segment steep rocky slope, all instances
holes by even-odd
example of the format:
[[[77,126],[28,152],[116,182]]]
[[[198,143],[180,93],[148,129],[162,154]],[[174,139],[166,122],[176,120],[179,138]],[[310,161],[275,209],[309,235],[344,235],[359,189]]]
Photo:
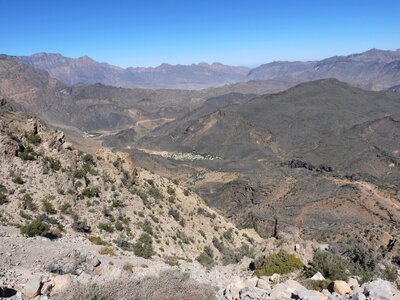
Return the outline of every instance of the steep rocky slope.
[[[199,256],[207,246],[214,250],[216,259],[221,256],[212,243],[214,238],[221,240],[230,251],[244,247],[250,247],[248,239],[230,223],[217,213],[209,209],[197,195],[181,187],[177,183],[144,170],[135,169],[128,154],[114,153],[100,148],[94,155],[81,153],[66,141],[62,132],[51,129],[34,117],[13,112],[6,104],[1,109],[0,143],[1,155],[1,218],[4,223],[20,226],[42,220],[46,229],[43,234],[56,238],[60,235],[73,232],[98,242],[102,241],[125,250],[133,249],[143,239],[149,248],[144,256],[177,257],[185,259],[193,259]]]
[[[152,155],[152,167],[157,169],[157,163],[165,168],[175,171],[203,196],[211,206],[217,207],[238,224],[254,228],[263,236],[272,236],[293,226],[301,228],[303,235],[328,243],[346,243],[348,239],[357,238],[376,251],[394,256],[397,250],[386,252],[392,240],[399,247],[396,237],[399,233],[399,189],[398,148],[400,101],[398,93],[365,91],[334,80],[321,80],[300,85],[281,93],[261,97],[257,96],[243,104],[226,106],[210,113],[188,115],[154,131],[152,136],[142,139],[138,146],[144,152],[141,162],[150,162],[145,158],[150,153],[156,154],[165,151],[170,153],[167,160]],[[203,160],[191,157],[181,160],[174,159],[173,153],[203,153]]]

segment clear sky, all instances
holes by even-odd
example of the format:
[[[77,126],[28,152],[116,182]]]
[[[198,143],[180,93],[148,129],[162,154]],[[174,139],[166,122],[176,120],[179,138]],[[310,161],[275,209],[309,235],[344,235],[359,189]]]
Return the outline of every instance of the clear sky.
[[[283,0],[279,1],[257,0],[228,0],[166,0],[118,1],[84,0],[76,1],[54,0],[0,0],[0,53],[15,55],[28,55],[39,52],[56,52],[72,57],[87,55],[99,61],[103,61],[122,66],[154,66],[164,62],[175,64],[189,64],[203,61],[210,62],[218,61],[226,64],[254,66],[275,60],[304,60],[319,59],[338,54],[347,54],[364,51],[371,48],[389,49],[394,50],[400,47],[400,0],[376,0],[335,0]]]

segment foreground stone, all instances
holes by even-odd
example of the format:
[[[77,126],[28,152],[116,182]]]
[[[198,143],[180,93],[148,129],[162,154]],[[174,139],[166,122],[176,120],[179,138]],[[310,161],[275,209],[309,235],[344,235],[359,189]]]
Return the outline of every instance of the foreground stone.
[[[330,292],[334,292],[340,295],[343,295],[351,293],[352,290],[347,282],[339,280],[335,280],[337,281],[333,281],[328,287],[328,288]]]

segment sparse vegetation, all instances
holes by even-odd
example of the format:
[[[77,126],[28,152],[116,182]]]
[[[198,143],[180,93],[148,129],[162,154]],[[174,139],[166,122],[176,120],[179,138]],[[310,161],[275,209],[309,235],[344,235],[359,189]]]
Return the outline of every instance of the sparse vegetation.
[[[99,254],[104,255],[115,256],[117,255],[114,249],[111,247],[105,246],[107,247],[102,247],[99,251],[98,250]]]
[[[170,271],[165,271],[160,273],[158,277],[146,277],[138,279],[124,278],[99,284],[87,284],[75,283],[67,290],[57,295],[56,300],[100,300],[131,299],[145,299],[149,300],[166,299],[166,300],[179,299],[214,300],[217,299],[215,295],[216,291],[210,286],[199,283],[190,278],[188,274],[184,273],[178,273]]]
[[[90,236],[89,235],[88,240],[91,242],[96,245],[101,245],[105,246],[109,244],[105,241],[100,238],[102,237],[96,236]]]
[[[133,265],[131,263],[127,262],[125,262],[123,266],[123,270],[130,273],[133,273]]]

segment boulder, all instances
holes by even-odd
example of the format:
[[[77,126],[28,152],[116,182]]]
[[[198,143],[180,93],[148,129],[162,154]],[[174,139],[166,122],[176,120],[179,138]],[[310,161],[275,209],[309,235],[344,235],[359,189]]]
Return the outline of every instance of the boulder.
[[[275,283],[280,281],[281,275],[274,273],[276,274],[271,275],[269,278],[270,282],[271,282]]]
[[[393,300],[394,290],[390,282],[380,279],[378,279],[373,281],[367,283],[363,285],[365,295],[370,297],[371,298],[383,300]]]
[[[358,289],[360,288],[358,287],[360,287],[357,279],[353,277],[349,278],[348,282],[347,282],[352,290],[354,291]]]
[[[235,283],[230,284],[224,291],[223,293],[224,299],[229,300],[239,299],[240,295],[240,291],[246,288],[252,288],[256,287],[258,280],[257,276],[244,281],[240,281]]]
[[[256,287],[267,291],[271,291],[271,287],[270,283],[266,280],[262,278],[259,278],[257,282],[257,283]]]
[[[25,285],[22,292],[23,292],[24,295],[30,298],[33,298],[39,295],[40,295],[42,286],[43,285],[42,281],[40,277],[36,277],[28,281]]]
[[[278,284],[274,287],[273,288],[270,294],[271,299],[276,299],[291,298],[293,293],[293,295],[298,295],[300,291],[307,291],[307,289],[296,281],[292,280],[288,280],[286,281]]]
[[[298,298],[304,300],[328,300],[328,297],[320,292],[312,290],[303,290],[298,292]]]
[[[61,275],[51,278],[52,290],[51,292],[53,293],[57,293],[66,290],[72,283],[72,279],[70,275],[68,274],[64,274],[66,275]]]
[[[352,300],[365,300],[367,299],[365,295],[363,293],[359,292],[356,293],[352,295]]]
[[[319,281],[325,280],[325,277],[319,272],[315,273],[310,279],[312,280]]]
[[[66,142],[64,144],[63,142],[62,148],[66,150],[72,150],[73,148],[73,147],[72,143]]]
[[[351,293],[351,289],[349,285],[345,281],[337,280],[335,281],[334,281],[330,284],[329,284],[328,288],[330,292],[334,292],[340,295],[343,295]]]
[[[268,293],[264,290],[256,287],[247,287],[240,290],[239,294],[240,300],[260,300],[265,299],[265,300],[269,299]]]

